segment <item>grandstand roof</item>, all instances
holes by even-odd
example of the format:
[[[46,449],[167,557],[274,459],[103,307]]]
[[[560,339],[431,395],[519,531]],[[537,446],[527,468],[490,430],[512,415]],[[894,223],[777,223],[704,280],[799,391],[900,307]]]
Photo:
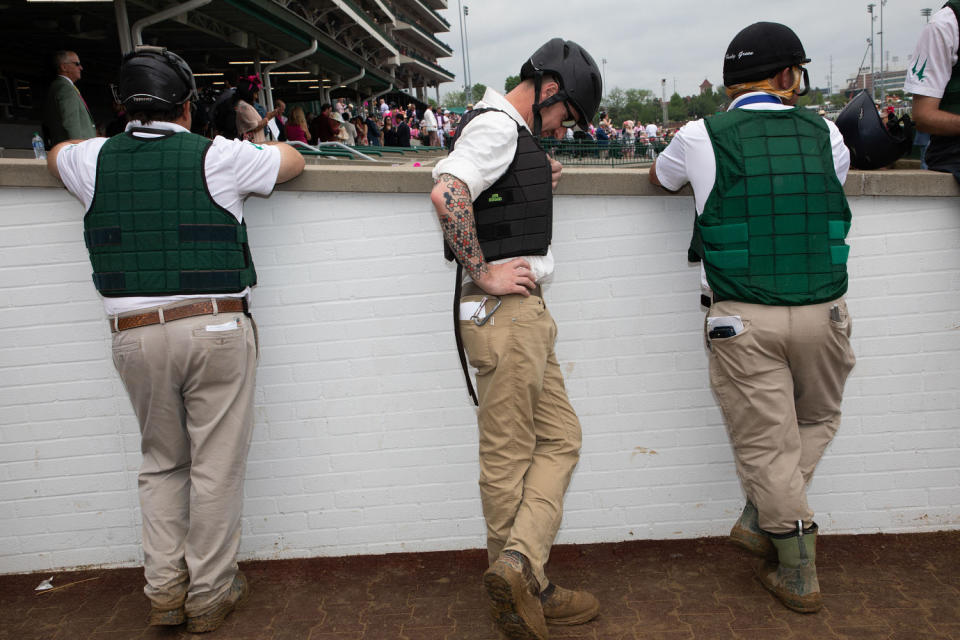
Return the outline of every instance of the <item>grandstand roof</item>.
[[[402,84],[396,78],[405,77],[402,86],[432,86],[454,76],[431,61],[399,47],[391,32],[379,23],[395,25],[398,20],[361,9],[350,0],[319,0],[281,3],[274,0],[213,0],[184,14],[149,26],[143,29],[143,43],[168,47],[186,59],[196,74],[214,74],[233,67],[242,73],[254,73],[253,60],[281,60],[307,49],[315,39],[318,51],[280,70],[305,70],[300,79],[316,78],[317,83],[293,82],[295,75],[274,76],[273,91],[288,100],[316,98],[318,91],[309,87],[339,88],[339,83],[364,73],[351,87],[364,95],[372,95]],[[33,79],[38,85],[52,77],[51,53],[61,48],[78,51],[84,66],[82,86],[107,85],[115,80],[123,47],[120,35],[124,9],[128,26],[133,27],[138,20],[184,3],[161,0],[119,0],[115,2],[2,2],[4,20],[0,22],[0,72],[8,79]],[[443,46],[422,25],[410,29],[433,50],[429,53],[442,52]],[[434,6],[446,4],[440,0],[424,5],[417,0],[423,11],[434,12]],[[336,31],[329,24],[340,22]]]

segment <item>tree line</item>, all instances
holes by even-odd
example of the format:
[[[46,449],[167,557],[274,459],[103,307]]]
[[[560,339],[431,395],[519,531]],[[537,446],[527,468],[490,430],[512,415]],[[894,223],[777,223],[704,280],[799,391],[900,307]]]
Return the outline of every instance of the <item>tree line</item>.
[[[623,89],[615,87],[606,94],[600,108],[617,125],[628,119],[644,123],[661,121],[662,117],[661,99],[648,89]],[[671,96],[668,106],[668,117],[670,121],[683,121],[706,116],[716,112],[725,105],[726,97],[721,88],[717,91],[707,91],[697,96],[682,97],[676,93]],[[479,83],[470,87],[470,100],[466,99],[464,91],[453,91],[444,95],[440,105],[446,108],[462,108],[479,101],[488,87]],[[520,83],[519,75],[507,77],[504,84],[504,93],[508,93]],[[599,122],[599,113],[594,120]]]
[[[644,124],[654,122],[663,125],[662,99],[649,89],[625,89],[614,87],[608,91],[602,102],[600,111],[606,112],[611,121],[618,127],[626,120],[633,120]],[[674,91],[668,102],[668,122],[674,124],[705,117],[724,110],[730,102],[722,85],[705,90],[701,94],[683,97]],[[479,83],[470,88],[470,100],[466,99],[464,91],[455,91],[445,94],[441,103],[445,108],[462,108],[479,101],[488,87]],[[798,99],[797,106],[817,105],[841,107],[850,99],[845,94],[835,94],[828,100],[820,90],[812,89],[808,94]],[[519,75],[507,77],[504,84],[504,93],[508,93],[520,83]],[[599,113],[593,121],[599,122]]]

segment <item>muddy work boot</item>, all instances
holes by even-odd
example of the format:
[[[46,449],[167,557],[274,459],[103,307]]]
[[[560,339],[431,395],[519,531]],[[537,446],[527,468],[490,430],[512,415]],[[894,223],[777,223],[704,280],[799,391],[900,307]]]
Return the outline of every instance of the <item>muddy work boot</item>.
[[[777,560],[777,551],[770,539],[769,535],[760,528],[758,522],[758,511],[754,504],[748,500],[740,517],[731,530],[729,537],[730,542],[753,555],[773,561]]]
[[[762,584],[787,607],[800,613],[811,613],[820,610],[823,605],[815,566],[817,527],[815,523],[807,530],[802,529],[802,522],[798,522],[798,532],[782,535],[770,534],[770,538],[777,551],[778,561],[765,560],[756,568],[757,575]]]
[[[170,608],[164,608],[152,606],[147,621],[148,626],[178,626],[186,621],[186,616],[183,604]]]
[[[238,571],[235,576],[224,598],[208,612],[197,616],[188,616],[187,621],[187,631],[191,633],[203,633],[213,631],[220,627],[231,612],[246,601],[249,595],[249,588],[247,580],[242,572]]]
[[[596,617],[599,612],[599,600],[589,592],[569,590],[551,583],[540,595],[545,620],[548,625],[577,625],[585,623]]]
[[[487,592],[493,618],[501,632],[511,640],[544,640],[548,638],[543,609],[539,595],[539,586],[531,571],[529,561],[523,554],[513,551],[504,551],[483,575],[483,585]]]

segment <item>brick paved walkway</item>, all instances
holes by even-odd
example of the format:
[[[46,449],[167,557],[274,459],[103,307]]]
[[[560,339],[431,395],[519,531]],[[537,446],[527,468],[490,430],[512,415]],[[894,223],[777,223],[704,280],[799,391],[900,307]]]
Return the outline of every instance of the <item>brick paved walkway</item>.
[[[677,639],[808,639],[859,638],[960,640],[960,531],[910,535],[824,536],[819,539],[818,566],[826,607],[816,615],[790,613],[769,596],[753,577],[749,557],[719,539],[636,542],[555,548],[549,574],[559,585],[587,587],[601,599],[601,614],[594,622],[577,627],[551,627],[551,638],[604,640]],[[149,606],[142,593],[142,570],[128,569],[60,573],[55,576],[54,586],[88,580],[50,593],[36,594],[33,589],[46,574],[0,576],[0,640],[44,640],[176,638],[283,640],[495,640],[499,637],[488,618],[479,582],[485,561],[485,552],[468,551],[243,563],[253,591],[250,600],[215,633],[192,637],[182,629],[148,629],[143,625]]]

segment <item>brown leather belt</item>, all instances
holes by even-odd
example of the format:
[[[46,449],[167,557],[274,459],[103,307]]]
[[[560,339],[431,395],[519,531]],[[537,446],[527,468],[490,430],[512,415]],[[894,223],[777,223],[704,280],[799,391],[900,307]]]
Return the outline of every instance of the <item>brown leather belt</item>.
[[[461,296],[491,296],[492,294],[487,293],[472,281],[463,284],[462,287]],[[532,290],[530,290],[530,295],[536,296],[542,298],[542,289],[539,284]]]
[[[203,315],[209,315],[215,312],[213,300],[205,299],[196,302],[168,308],[162,310],[163,323]],[[116,332],[161,323],[161,309],[148,312],[109,319],[109,325],[112,332]],[[218,298],[216,302],[216,313],[227,313],[244,311],[244,300],[240,298]]]

